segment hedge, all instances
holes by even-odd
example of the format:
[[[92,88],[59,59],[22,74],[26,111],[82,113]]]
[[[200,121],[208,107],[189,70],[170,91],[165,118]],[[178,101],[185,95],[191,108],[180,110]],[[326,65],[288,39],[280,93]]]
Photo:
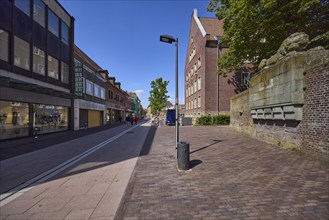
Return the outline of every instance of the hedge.
[[[197,119],[196,124],[199,125],[229,125],[230,123],[230,116],[228,115],[219,115],[213,116],[207,115],[209,116],[202,116]]]

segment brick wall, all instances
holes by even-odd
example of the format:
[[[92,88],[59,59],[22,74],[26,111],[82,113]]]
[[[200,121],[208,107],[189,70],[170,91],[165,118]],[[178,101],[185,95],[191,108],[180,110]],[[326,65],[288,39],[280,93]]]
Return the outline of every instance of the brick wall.
[[[305,75],[305,103],[303,107],[303,119],[299,126],[298,133],[298,137],[300,140],[300,149],[305,152],[313,155],[319,157],[326,157],[327,160],[329,160],[329,65],[317,67],[311,70]]]

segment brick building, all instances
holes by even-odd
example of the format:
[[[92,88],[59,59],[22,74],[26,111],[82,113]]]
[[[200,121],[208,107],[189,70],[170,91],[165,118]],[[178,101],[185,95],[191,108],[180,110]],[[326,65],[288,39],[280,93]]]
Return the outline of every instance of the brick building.
[[[34,135],[36,131],[40,134],[62,131],[73,129],[73,117],[72,88],[71,77],[74,66],[73,58],[74,34],[74,18],[56,1],[28,0],[24,1],[16,0],[0,0],[0,47],[0,139],[7,139]]]
[[[103,70],[101,71],[100,71],[102,75],[106,80],[105,86],[106,102],[106,123],[111,124],[115,123],[122,122],[124,121],[127,102],[127,93],[123,90],[121,88],[121,84],[120,82],[116,82],[116,78],[114,77],[110,77],[108,72],[107,70]]]
[[[187,53],[184,73],[185,79],[185,116],[195,119],[203,115],[207,115],[228,114],[230,110],[230,97],[246,88],[242,85],[248,82],[242,78],[245,76],[249,75],[242,70],[238,72],[229,74],[225,77],[216,74],[217,70],[216,62],[227,49],[220,45],[218,40],[223,34],[223,22],[215,18],[203,18],[197,16],[197,10],[194,9],[191,19],[188,49]]]

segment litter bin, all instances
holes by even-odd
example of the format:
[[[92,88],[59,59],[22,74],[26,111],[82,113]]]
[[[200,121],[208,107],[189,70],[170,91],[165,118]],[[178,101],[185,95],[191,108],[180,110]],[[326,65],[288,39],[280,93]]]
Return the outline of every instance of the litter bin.
[[[187,142],[178,142],[177,145],[177,152],[178,168],[181,170],[188,170],[189,168],[190,156],[189,147],[189,143]]]

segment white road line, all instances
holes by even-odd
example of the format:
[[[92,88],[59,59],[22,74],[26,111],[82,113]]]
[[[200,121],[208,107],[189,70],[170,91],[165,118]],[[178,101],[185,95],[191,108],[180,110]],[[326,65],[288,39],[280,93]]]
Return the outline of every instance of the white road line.
[[[0,197],[0,207],[1,207],[6,204],[18,197],[29,190],[33,188],[34,185],[41,183],[64,170],[69,167],[98,150],[113,141],[125,134],[129,131],[137,127],[138,126],[134,126],[130,128],[95,146],[70,159],[55,167],[19,185],[10,190],[6,193],[1,194]],[[141,124],[137,125],[140,126]]]

